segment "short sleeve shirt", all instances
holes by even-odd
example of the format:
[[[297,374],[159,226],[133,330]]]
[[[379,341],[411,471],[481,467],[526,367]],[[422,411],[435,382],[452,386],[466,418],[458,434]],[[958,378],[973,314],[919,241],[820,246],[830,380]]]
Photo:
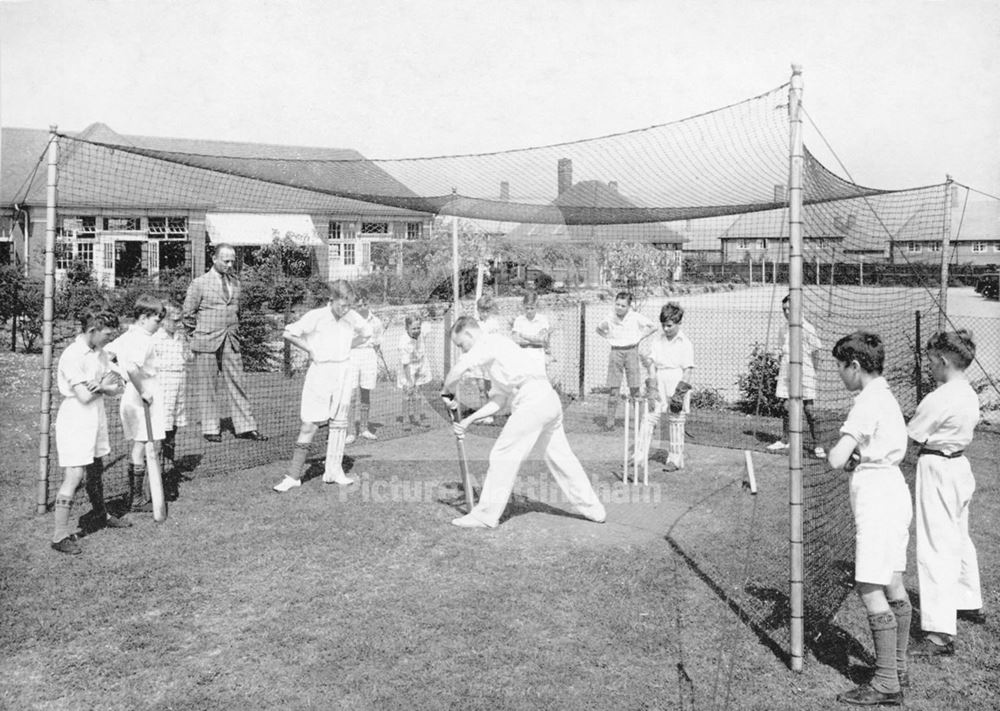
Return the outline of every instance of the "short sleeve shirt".
[[[529,320],[526,316],[522,315],[517,316],[513,323],[512,330],[514,334],[531,338],[538,338],[542,332],[550,329],[550,323],[546,316],[536,313],[533,319]]]
[[[59,359],[57,367],[57,383],[60,394],[67,398],[75,397],[74,386],[95,380],[99,380],[111,370],[108,356],[103,349],[93,349],[88,346],[83,335],[79,335],[63,352]]]
[[[908,440],[905,422],[901,410],[884,377],[878,377],[867,384],[856,397],[846,420],[840,430],[841,434],[848,435],[856,439],[861,457],[859,470],[866,466],[881,467],[898,466],[905,455]]]
[[[366,319],[356,312],[354,312],[360,320],[366,322],[371,330],[371,334],[365,338],[363,342],[358,344],[355,348],[360,349],[366,348],[371,349],[380,346],[382,336],[384,332],[384,325],[380,318],[371,311]]]
[[[658,336],[654,336],[649,339],[650,345],[647,357],[657,369],[685,369],[694,367],[694,351],[692,343],[683,331],[679,331],[673,339],[669,339],[661,332]]]
[[[956,378],[941,385],[922,399],[908,425],[907,430],[910,438],[926,447],[947,453],[952,453],[966,448],[972,441],[975,427],[980,417],[980,409],[978,397],[966,378]]]
[[[140,369],[144,378],[153,378],[157,376],[158,372],[155,344],[152,334],[140,326],[133,324],[127,331],[107,345],[104,350],[117,359],[117,365],[124,377],[131,370]]]
[[[613,313],[606,321],[608,328],[607,339],[612,347],[626,347],[636,345],[648,329],[654,326],[653,322],[647,317],[636,311],[630,309],[620,321]]]
[[[286,333],[303,339],[314,353],[317,362],[337,362],[349,360],[353,340],[356,334],[365,337],[371,337],[371,326],[353,311],[349,311],[343,318],[337,319],[328,306],[307,311],[300,319],[284,327]]]

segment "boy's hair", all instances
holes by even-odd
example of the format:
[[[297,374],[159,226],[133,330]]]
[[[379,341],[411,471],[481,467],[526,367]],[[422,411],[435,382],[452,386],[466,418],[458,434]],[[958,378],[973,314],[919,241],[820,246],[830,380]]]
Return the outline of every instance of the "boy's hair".
[[[676,324],[681,324],[684,314],[684,310],[678,302],[667,302],[661,309],[659,319],[661,324],[671,321]]]
[[[630,306],[633,302],[633,293],[626,291],[622,291],[617,293],[615,297],[615,301],[621,300],[625,300]]]
[[[479,323],[473,316],[463,315],[456,320],[452,328],[452,334],[458,334],[474,328],[479,328]]]
[[[144,316],[156,316],[162,319],[166,312],[166,307],[163,300],[160,298],[148,293],[143,293],[137,297],[133,307],[133,318],[138,319]]]
[[[790,304],[790,294],[786,294],[783,298],[781,303],[783,307],[786,304]]]
[[[118,316],[104,304],[96,303],[83,308],[77,314],[77,319],[80,325],[82,334],[94,329],[113,328],[118,328],[119,324]]]
[[[953,332],[938,332],[928,340],[926,348],[929,353],[933,352],[948,360],[957,368],[963,370],[967,368],[975,358],[976,348],[971,331],[964,329],[959,329]]]
[[[352,285],[344,279],[338,279],[329,283],[328,288],[328,295],[330,300],[339,299],[344,299],[352,302],[356,298],[356,293]]]
[[[494,304],[492,296],[488,294],[484,294],[477,302],[477,308],[480,313],[490,312],[494,309]]]
[[[164,302],[165,310],[166,315],[183,316],[183,307],[175,301],[168,301],[170,300]]]
[[[354,288],[355,294],[354,298],[356,302],[361,300],[367,301],[367,291],[363,288],[358,287]]]
[[[404,321],[405,328],[408,330],[413,324],[418,323],[423,323],[423,318],[418,314],[409,314],[405,316]]]
[[[863,331],[856,331],[838,340],[832,350],[832,355],[837,361],[847,364],[856,360],[861,368],[866,372],[880,376],[884,368],[885,350],[881,338],[876,334]]]
[[[538,296],[537,292],[533,291],[527,291],[524,295],[522,301],[524,306],[531,306],[536,305],[538,300]]]

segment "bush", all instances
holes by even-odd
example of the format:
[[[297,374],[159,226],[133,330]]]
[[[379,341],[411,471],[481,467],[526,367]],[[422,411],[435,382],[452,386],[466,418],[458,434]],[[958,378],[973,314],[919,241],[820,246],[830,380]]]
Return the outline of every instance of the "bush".
[[[743,412],[768,416],[780,416],[784,411],[783,401],[775,396],[779,364],[778,357],[766,349],[763,344],[755,343],[748,361],[748,371],[740,375],[737,382],[741,396],[739,407]]]
[[[728,409],[729,405],[722,393],[715,388],[707,387],[705,388],[694,388],[691,393],[691,405],[692,409],[703,410],[723,410]]]

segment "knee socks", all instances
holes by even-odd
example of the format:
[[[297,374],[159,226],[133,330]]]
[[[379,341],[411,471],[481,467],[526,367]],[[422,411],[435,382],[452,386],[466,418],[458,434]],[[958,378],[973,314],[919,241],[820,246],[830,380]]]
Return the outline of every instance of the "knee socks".
[[[912,613],[912,606],[908,598],[900,600],[890,600],[889,603],[896,620],[896,661],[897,671],[900,675],[907,670],[907,653]]]
[[[85,487],[87,495],[92,507],[94,517],[98,521],[104,521],[107,517],[104,498],[103,483],[103,463],[101,458],[96,458],[91,464],[87,466],[85,472]]]
[[[897,620],[893,611],[868,615],[869,626],[872,632],[875,650],[875,672],[871,682],[873,688],[884,693],[894,693],[900,690],[896,663],[897,647]]]
[[[54,529],[52,542],[56,543],[71,535],[72,531],[70,528],[69,522],[73,501],[72,497],[57,496],[54,505]]]
[[[359,408],[360,418],[360,432],[366,432],[369,428],[370,405],[362,403]]]

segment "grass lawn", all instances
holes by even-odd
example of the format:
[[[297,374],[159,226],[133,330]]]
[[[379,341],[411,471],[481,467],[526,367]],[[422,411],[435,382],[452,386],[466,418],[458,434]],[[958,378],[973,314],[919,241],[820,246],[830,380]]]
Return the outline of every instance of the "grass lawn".
[[[753,498],[741,490],[742,451],[714,447],[708,425],[701,423],[685,471],[667,475],[654,465],[650,489],[617,483],[622,441],[590,430],[572,431],[570,440],[608,505],[609,521],[601,526],[580,518],[559,499],[537,460],[527,464],[503,523],[492,531],[459,530],[447,522],[464,511],[452,439],[443,421],[419,433],[349,449],[354,488],[322,485],[316,465],[304,486],[280,497],[270,491],[285,467],[282,461],[185,481],[165,523],[135,515],[132,529],[99,531],[82,539],[85,554],[71,558],[49,550],[52,516],[33,513],[37,462],[38,356],[0,355],[3,465],[0,475],[0,707],[15,709],[580,709],[831,709],[836,694],[863,679],[872,648],[861,605],[849,591],[830,592],[842,604],[808,645],[803,673],[787,670],[787,607],[787,463],[783,457],[755,454],[760,493]],[[979,483],[972,516],[989,619],[983,627],[960,623],[956,657],[913,664],[906,707],[923,710],[996,708],[1000,699],[1000,469],[996,431],[983,431],[972,452]],[[472,471],[482,478],[491,437],[474,435],[467,439]],[[573,404],[566,417],[589,421],[582,406]],[[916,602],[916,577],[908,580]]]

